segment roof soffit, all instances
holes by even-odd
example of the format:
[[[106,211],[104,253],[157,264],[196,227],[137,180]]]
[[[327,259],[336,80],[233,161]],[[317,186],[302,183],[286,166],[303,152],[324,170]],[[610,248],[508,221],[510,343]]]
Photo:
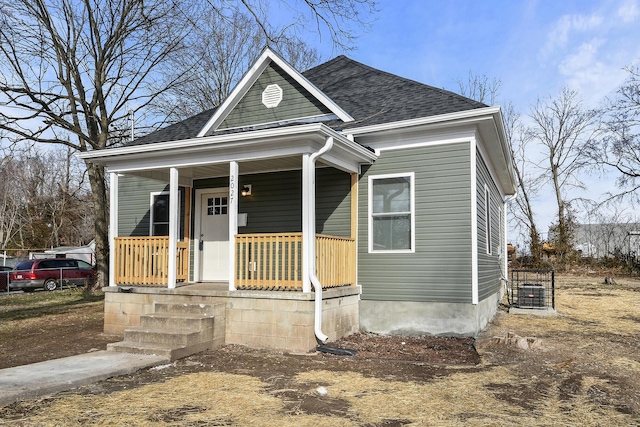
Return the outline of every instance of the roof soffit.
[[[318,101],[344,122],[351,122],[355,120],[325,94],[275,52],[267,47],[262,54],[241,80],[229,96],[219,107],[214,114],[197,135],[199,137],[205,136],[216,130],[242,100],[247,93],[260,77],[270,64],[274,63]]]

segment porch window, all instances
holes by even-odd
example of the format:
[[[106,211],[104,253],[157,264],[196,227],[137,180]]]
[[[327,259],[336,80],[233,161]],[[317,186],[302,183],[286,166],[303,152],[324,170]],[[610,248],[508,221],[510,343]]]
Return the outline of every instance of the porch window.
[[[150,221],[150,236],[169,236],[169,192],[161,192],[159,193],[152,193],[151,196]]]
[[[383,175],[369,177],[369,252],[414,252],[414,173]]]

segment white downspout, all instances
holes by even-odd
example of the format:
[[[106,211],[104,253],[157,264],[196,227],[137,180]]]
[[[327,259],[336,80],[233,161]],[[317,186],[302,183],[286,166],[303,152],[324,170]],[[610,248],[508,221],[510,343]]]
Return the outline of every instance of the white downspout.
[[[308,203],[308,221],[306,225],[306,230],[310,235],[311,238],[307,240],[307,246],[306,251],[309,262],[309,278],[315,290],[315,303],[314,332],[317,339],[323,344],[329,339],[322,331],[322,286],[316,274],[316,263],[315,248],[316,244],[315,203],[315,163],[317,158],[323,155],[332,149],[334,141],[333,137],[329,137],[324,145],[318,152],[314,153],[309,156],[309,166],[307,169],[308,177],[307,181],[309,184],[306,190],[309,192]]]

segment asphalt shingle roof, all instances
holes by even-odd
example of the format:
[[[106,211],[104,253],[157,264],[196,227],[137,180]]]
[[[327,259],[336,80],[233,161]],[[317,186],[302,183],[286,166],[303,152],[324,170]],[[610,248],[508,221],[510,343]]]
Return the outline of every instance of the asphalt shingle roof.
[[[213,108],[174,124],[168,126],[137,139],[136,139],[127,145],[138,145],[179,140],[187,139],[195,137],[213,115],[217,108]]]
[[[343,56],[339,56],[302,74],[354,118],[355,122],[343,124],[332,123],[330,127],[345,129],[351,127],[380,124],[431,116],[486,107],[486,105],[446,90],[440,89],[373,68]]]
[[[341,55],[327,62],[317,66],[302,73],[306,78],[356,120],[348,123],[337,120],[325,123],[331,127],[338,130],[432,116],[486,107],[484,104],[446,90],[437,88],[373,68]],[[134,145],[185,139],[195,137],[214,113],[216,109],[211,109],[133,141],[130,145]]]

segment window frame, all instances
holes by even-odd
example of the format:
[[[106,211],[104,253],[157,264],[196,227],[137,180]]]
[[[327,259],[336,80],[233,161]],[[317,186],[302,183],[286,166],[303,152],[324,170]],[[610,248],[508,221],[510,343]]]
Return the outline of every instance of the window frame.
[[[493,247],[492,240],[492,234],[493,236],[492,227],[491,202],[491,194],[488,186],[485,182],[484,186],[485,194],[485,227],[486,249],[486,254],[491,255]]]
[[[415,206],[415,172],[402,172],[399,173],[372,175],[368,177],[368,253],[382,254],[389,253],[415,253],[415,219],[416,215]],[[410,249],[375,249],[373,239],[373,221],[374,217],[373,208],[373,192],[374,181],[379,180],[387,179],[391,178],[409,178],[410,211],[407,213],[410,217]]]
[[[154,222],[155,224],[154,215],[154,202],[156,197],[161,196],[170,196],[170,191],[160,191],[158,192],[150,192],[149,219],[149,237],[157,236],[153,234],[154,228]],[[180,197],[178,197],[178,211],[179,213],[181,208],[180,203]],[[169,223],[170,222],[166,221],[167,227],[169,227]],[[161,224],[165,224],[162,221]],[[170,205],[170,200],[169,203]]]

